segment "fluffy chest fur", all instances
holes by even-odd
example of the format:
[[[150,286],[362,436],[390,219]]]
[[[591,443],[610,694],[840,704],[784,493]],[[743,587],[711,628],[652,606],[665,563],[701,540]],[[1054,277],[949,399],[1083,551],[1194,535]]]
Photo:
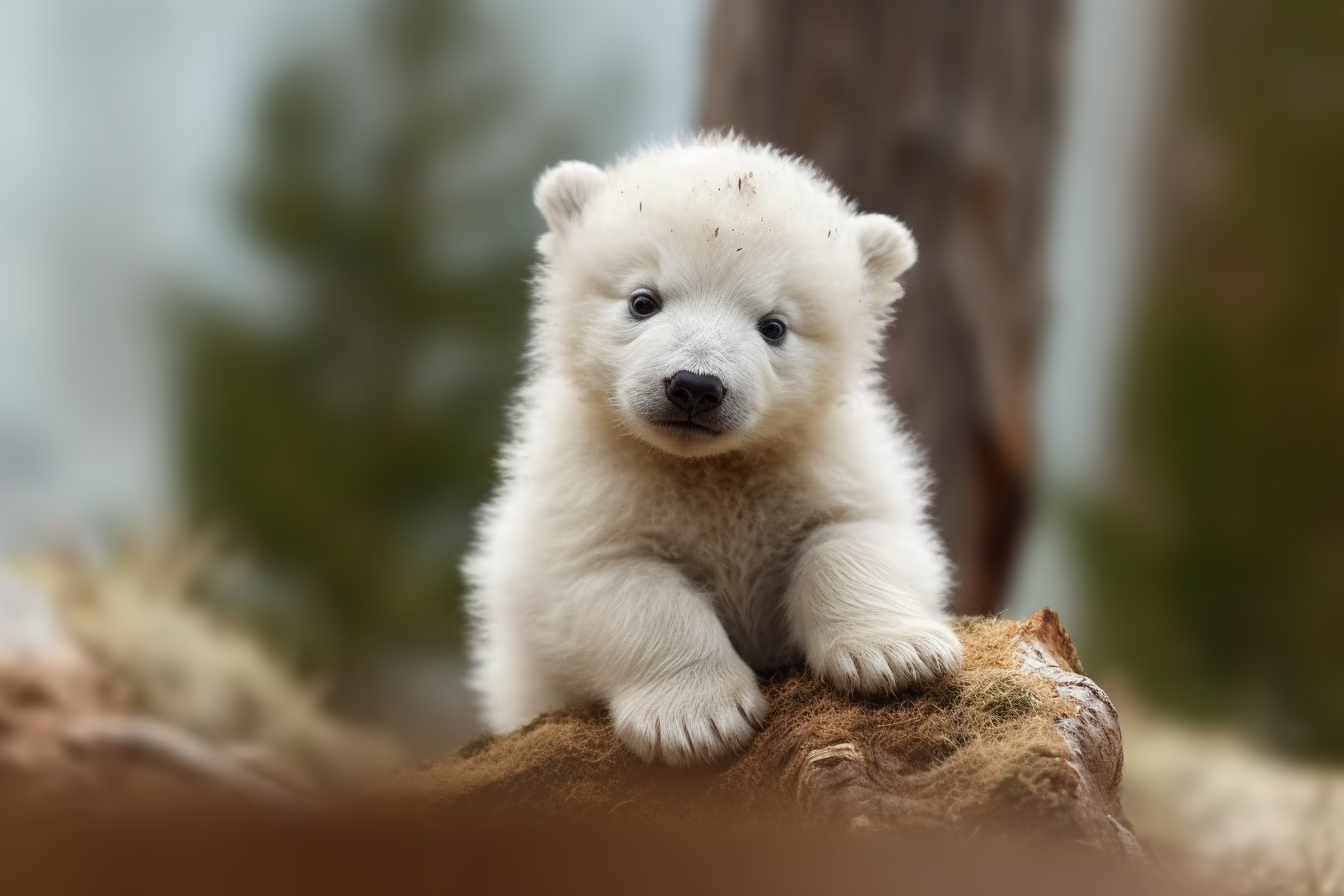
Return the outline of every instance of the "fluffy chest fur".
[[[642,456],[607,466],[602,475],[611,478],[611,494],[620,496],[618,509],[608,507],[594,548],[600,551],[614,548],[648,556],[675,566],[708,597],[740,655],[758,669],[798,660],[800,656],[788,633],[782,602],[802,542],[820,525],[833,518],[836,511],[794,463],[780,462],[764,465],[742,456],[704,461],[670,461],[666,457]]]

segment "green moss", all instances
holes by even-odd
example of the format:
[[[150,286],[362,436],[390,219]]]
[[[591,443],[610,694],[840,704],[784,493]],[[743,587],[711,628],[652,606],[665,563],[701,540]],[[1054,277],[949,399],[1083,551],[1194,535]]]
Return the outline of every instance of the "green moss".
[[[458,756],[463,759],[468,759],[482,752],[496,740],[496,736],[488,733],[479,735],[471,740],[459,749]]]
[[[998,719],[1004,720],[1025,717],[1033,711],[1036,702],[1033,694],[1026,687],[1006,684],[986,695],[987,699],[982,707],[984,711]]]

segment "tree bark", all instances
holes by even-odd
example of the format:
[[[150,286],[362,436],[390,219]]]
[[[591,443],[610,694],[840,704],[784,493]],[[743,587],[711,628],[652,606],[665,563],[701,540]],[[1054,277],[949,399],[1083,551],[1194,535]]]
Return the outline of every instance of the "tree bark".
[[[719,0],[713,20],[703,114],[705,127],[732,129],[812,159],[866,210],[897,215],[908,223],[920,244],[921,260],[908,277],[898,322],[889,333],[885,371],[892,396],[929,454],[937,486],[934,512],[961,578],[955,606],[963,614],[990,614],[1000,606],[1025,517],[1032,450],[1031,391],[1043,305],[1044,226],[1056,128],[1066,15],[1063,0],[888,0]]]

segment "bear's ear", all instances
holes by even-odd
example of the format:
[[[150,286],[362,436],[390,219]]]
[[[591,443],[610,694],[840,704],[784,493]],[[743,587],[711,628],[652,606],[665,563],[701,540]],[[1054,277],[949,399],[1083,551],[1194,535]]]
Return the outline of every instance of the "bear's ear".
[[[878,214],[866,214],[857,217],[858,241],[864,266],[869,276],[884,286],[889,285],[894,287],[889,301],[893,301],[901,295],[901,290],[893,282],[911,267],[917,259],[917,248],[914,238],[906,226],[895,218]]]
[[[563,235],[579,217],[585,205],[606,181],[606,174],[600,169],[588,163],[576,161],[567,161],[558,164],[544,172],[538,180],[534,193],[534,201],[552,232]]]

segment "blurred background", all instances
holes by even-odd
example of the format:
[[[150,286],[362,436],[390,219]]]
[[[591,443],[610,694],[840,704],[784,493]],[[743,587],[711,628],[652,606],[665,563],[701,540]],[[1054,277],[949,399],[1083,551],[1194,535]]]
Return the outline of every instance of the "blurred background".
[[[529,197],[537,173],[564,157],[606,162],[631,147],[706,126],[731,127],[813,158],[867,209],[898,214],[910,223],[923,249],[891,337],[887,376],[938,474],[938,519],[961,571],[959,610],[1020,615],[1052,605],[1077,637],[1088,671],[1147,711],[1222,725],[1256,749],[1332,762],[1344,758],[1344,475],[1344,267],[1337,262],[1344,218],[1344,6],[1330,0],[1076,0],[847,2],[520,0],[0,0],[0,555],[30,580],[97,605],[107,580],[181,593],[175,605],[259,646],[246,660],[320,689],[320,707],[429,750],[455,746],[477,730],[462,683],[459,561],[491,477],[507,393],[518,380],[532,245],[542,226]],[[87,636],[122,661],[193,643],[178,673],[209,648],[156,631],[124,631],[101,616]]]

